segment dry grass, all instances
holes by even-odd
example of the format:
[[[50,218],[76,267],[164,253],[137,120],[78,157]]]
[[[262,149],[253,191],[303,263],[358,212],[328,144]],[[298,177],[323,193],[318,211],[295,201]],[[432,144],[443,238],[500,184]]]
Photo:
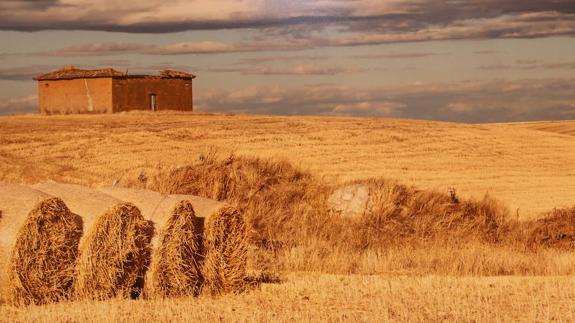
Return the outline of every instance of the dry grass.
[[[224,199],[237,206],[246,217],[254,246],[250,253],[251,269],[268,271],[314,271],[336,273],[413,272],[419,274],[480,275],[535,275],[572,274],[575,258],[561,251],[554,253],[536,253],[527,249],[527,242],[531,228],[529,223],[517,222],[500,202],[488,195],[479,200],[460,198],[453,194],[422,190],[390,180],[378,179],[353,181],[369,188],[371,201],[364,215],[357,218],[345,218],[331,211],[326,203],[328,195],[340,186],[332,185],[283,161],[233,156],[218,158],[212,156],[203,158],[192,165],[160,172],[141,185],[161,191],[204,195],[208,197]]]
[[[479,200],[458,198],[455,193],[449,194],[427,190],[420,190],[385,179],[373,179],[355,182],[365,184],[369,188],[371,199],[371,205],[362,217],[356,221],[351,221],[352,232],[346,241],[348,244],[355,237],[356,243],[364,248],[372,246],[385,246],[408,243],[419,243],[429,241],[445,241],[457,244],[464,242],[477,240],[488,243],[496,243],[500,242],[502,235],[508,233],[509,221],[509,212],[501,202],[487,195]]]
[[[161,322],[184,321],[265,322],[437,322],[444,321],[467,322],[569,322],[575,320],[575,280],[571,277],[450,277],[432,276],[422,277],[400,276],[373,276],[301,274],[286,275],[284,284],[263,285],[261,290],[241,295],[231,295],[215,298],[208,297],[159,300],[139,300],[135,301],[117,300],[105,302],[83,302],[24,308],[0,307],[0,314],[3,320],[29,322]]]
[[[285,160],[263,159],[230,155],[223,157],[211,152],[188,166],[159,172],[153,176],[144,184],[147,188],[169,194],[190,194],[227,202],[236,206],[247,222],[251,239],[255,241],[292,240],[302,236],[307,236],[307,230],[314,230],[313,225],[318,223],[311,220],[311,215],[322,216],[326,208],[325,201],[328,188],[310,174],[295,167]],[[140,183],[131,180],[132,185],[138,187]],[[305,221],[306,216],[311,221]]]
[[[10,261],[10,286],[13,302],[17,304],[43,304],[60,301],[69,297],[73,281],[74,268],[78,252],[78,246],[82,232],[82,223],[80,217],[71,213],[63,201],[58,198],[49,198],[37,204],[30,212],[25,222],[18,232]]]
[[[530,225],[528,223],[528,227],[533,227],[528,239],[528,246],[533,249],[544,248],[551,248],[569,251],[575,251],[575,207],[570,208],[560,209],[555,209],[542,218]]]
[[[192,204],[188,201],[182,201],[175,205],[169,218],[162,228],[157,247],[152,258],[150,281],[145,283],[151,285],[150,296],[169,297],[195,296],[199,295],[203,281],[202,275],[200,271],[200,264],[203,259],[203,218],[196,217]]]
[[[209,146],[226,153],[232,151],[239,155],[284,158],[335,184],[352,180],[383,177],[398,180],[404,184],[445,192],[453,186],[462,198],[474,197],[480,199],[488,192],[508,206],[514,216],[519,208],[519,219],[529,220],[555,207],[572,206],[575,187],[575,173],[572,166],[575,161],[575,141],[570,136],[532,129],[531,124],[470,125],[425,121],[366,118],[244,116],[188,114],[184,113],[129,113],[125,114],[90,116],[86,115],[42,117],[38,116],[0,117],[0,181],[33,183],[50,178],[62,182],[110,185],[115,179],[134,178],[142,173],[149,174],[159,166],[168,167],[192,164]],[[566,130],[575,128],[575,122],[555,122]]]
[[[278,245],[297,245],[310,239],[329,241],[335,246],[348,246],[351,251],[401,244],[440,240],[456,242],[478,240],[491,243],[498,243],[503,232],[509,233],[509,212],[499,201],[487,196],[480,200],[461,199],[453,195],[432,191],[420,190],[385,179],[375,179],[352,182],[364,185],[369,189],[371,198],[368,209],[361,218],[344,218],[329,209],[328,196],[338,187],[297,168],[286,161],[244,157],[229,156],[224,158],[207,156],[188,166],[161,172],[153,176],[145,186],[149,188],[167,193],[192,194],[227,201],[237,206],[246,219],[252,241],[261,246]]]
[[[203,292],[215,295],[230,293],[236,293],[244,291],[247,277],[247,254],[248,248],[246,227],[242,216],[234,207],[223,207],[217,211],[207,219],[205,231],[205,243],[206,253],[201,270],[204,280]]]
[[[151,250],[150,244],[153,234],[153,224],[143,218],[138,208],[129,203],[122,203],[113,207],[97,218],[93,225],[86,234],[80,246],[80,255],[78,259],[74,290],[77,297],[83,299],[107,299],[117,297],[123,298],[138,297],[142,290],[145,271],[150,264]]]

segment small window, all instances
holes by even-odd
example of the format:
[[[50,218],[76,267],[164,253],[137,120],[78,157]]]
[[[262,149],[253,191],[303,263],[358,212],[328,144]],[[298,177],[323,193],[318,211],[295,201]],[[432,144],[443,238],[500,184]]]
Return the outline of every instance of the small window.
[[[157,110],[157,98],[155,94],[150,94],[150,98],[149,102],[150,106],[150,110],[154,112]]]

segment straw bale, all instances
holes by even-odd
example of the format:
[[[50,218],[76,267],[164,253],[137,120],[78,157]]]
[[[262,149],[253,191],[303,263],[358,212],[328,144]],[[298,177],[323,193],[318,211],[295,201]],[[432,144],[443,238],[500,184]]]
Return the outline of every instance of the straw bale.
[[[101,187],[100,191],[121,200],[132,203],[140,209],[145,219],[153,221],[159,231],[152,240],[153,255],[151,267],[146,276],[145,292],[146,296],[172,297],[198,294],[202,278],[200,273],[196,271],[202,256],[204,219],[226,204],[221,202],[191,195],[168,195],[149,190],[108,187]]]
[[[31,187],[38,190],[53,196],[57,196],[63,199],[72,212],[81,216],[84,222],[85,231],[87,232],[92,225],[96,218],[105,212],[114,205],[123,202],[96,189],[79,185],[58,183],[54,182],[45,182],[32,185]]]
[[[207,219],[205,231],[205,241],[206,255],[202,267],[202,274],[204,278],[204,283],[203,290],[213,295],[229,293],[237,293],[243,291],[246,286],[246,273],[248,242],[246,226],[242,215],[234,207],[223,207],[217,211]]]
[[[169,195],[163,194],[150,190],[146,190],[123,188],[107,187],[103,187],[98,189],[103,193],[123,201],[132,203],[138,207],[141,211],[143,216],[147,219],[153,221],[161,226],[170,218],[173,207],[179,202],[185,200],[192,203],[196,216],[206,218],[224,205],[224,203],[214,200],[192,195]]]
[[[78,298],[89,299],[107,299],[116,297],[125,298],[137,298],[140,294],[143,287],[145,272],[149,265],[151,254],[150,242],[153,235],[153,223],[144,219],[137,207],[130,203],[121,203],[114,206],[97,218],[95,222],[85,236],[80,246],[80,254],[76,271],[75,293]]]
[[[192,204],[188,201],[181,201],[174,206],[170,216],[161,231],[159,241],[153,255],[151,269],[147,275],[146,288],[152,296],[167,297],[198,296],[200,291],[202,282],[200,266],[203,256],[203,241],[202,237],[203,229],[203,219],[195,216]]]
[[[6,298],[9,293],[7,289],[8,287],[8,271],[10,254],[15,242],[18,231],[26,221],[28,215],[37,203],[51,196],[25,186],[0,183],[0,210],[2,213],[0,220],[0,298]]]
[[[82,233],[82,221],[80,217],[72,213],[60,198],[48,198],[38,203],[30,212],[23,226],[19,229],[10,260],[9,285],[13,302],[17,304],[45,304],[69,298],[73,280],[74,269],[78,252],[78,246]]]

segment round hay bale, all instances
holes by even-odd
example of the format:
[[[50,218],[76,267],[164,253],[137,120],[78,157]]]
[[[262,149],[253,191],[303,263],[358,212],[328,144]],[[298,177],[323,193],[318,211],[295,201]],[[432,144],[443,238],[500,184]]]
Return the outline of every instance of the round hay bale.
[[[204,278],[204,285],[203,290],[213,295],[228,293],[237,293],[245,290],[248,243],[247,230],[243,217],[238,210],[232,207],[223,207],[217,211],[207,219],[205,230],[205,242],[206,255],[202,267],[202,274]]]
[[[163,226],[172,215],[173,207],[180,201],[186,200],[192,203],[196,216],[206,218],[225,204],[225,203],[214,200],[191,195],[168,195],[150,190],[133,189],[127,188],[103,187],[98,189],[105,194],[126,202],[131,202],[139,208],[145,218]]]
[[[70,293],[73,281],[74,268],[78,252],[78,246],[82,233],[82,221],[80,217],[72,213],[60,198],[48,198],[38,203],[30,212],[24,224],[18,232],[10,261],[10,286],[13,302],[17,304],[46,304],[68,298]]]
[[[72,184],[67,184],[52,182],[45,182],[30,186],[33,188],[53,196],[58,196],[64,200],[72,212],[81,216],[84,222],[85,231],[89,230],[96,218],[115,205],[122,202],[122,201],[104,193],[96,189],[84,186]]]
[[[51,196],[44,193],[25,186],[0,183],[0,210],[2,213],[0,220],[0,303],[4,303],[8,301],[10,293],[9,288],[9,278],[8,276],[10,264],[9,260],[16,238],[18,231],[26,221],[29,212],[41,201]]]
[[[136,298],[140,295],[143,285],[145,272],[150,263],[151,251],[150,242],[153,235],[153,223],[144,219],[138,208],[130,203],[119,203],[97,218],[80,245],[80,254],[78,261],[75,288],[75,293],[78,298],[103,300],[116,297],[127,298]]]
[[[221,202],[191,195],[168,195],[149,190],[111,187],[100,187],[100,192],[126,202],[131,202],[139,208],[146,219],[154,222],[155,226],[160,231],[152,238],[152,264],[146,276],[145,291],[145,296],[174,297],[189,295],[197,295],[201,286],[202,277],[200,272],[194,273],[202,256],[204,219],[226,204]]]
[[[203,219],[196,217],[192,204],[188,201],[181,201],[174,206],[170,216],[161,231],[158,242],[153,254],[151,266],[146,284],[146,288],[151,296],[168,297],[197,296],[200,292],[202,281],[200,266],[202,260],[203,230]]]

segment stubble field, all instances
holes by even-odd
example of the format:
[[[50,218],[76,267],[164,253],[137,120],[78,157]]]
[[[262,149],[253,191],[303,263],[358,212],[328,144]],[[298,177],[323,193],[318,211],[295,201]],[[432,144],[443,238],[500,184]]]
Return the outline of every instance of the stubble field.
[[[461,198],[480,197],[487,193],[503,202],[515,218],[524,221],[536,219],[547,210],[575,205],[575,122],[562,122],[473,125],[407,120],[319,117],[281,117],[159,113],[129,113],[116,115],[78,116],[24,116],[0,118],[0,182],[31,184],[46,180],[93,185],[108,185],[114,182],[122,183],[166,169],[191,164],[212,151],[225,154],[285,159],[330,183],[337,183],[375,177],[385,177],[421,188],[446,192],[453,187]],[[574,254],[549,252],[525,253],[513,249],[471,244],[458,250],[437,246],[427,250],[393,249],[382,254],[367,253],[346,255],[341,249],[316,258],[307,250],[293,249],[281,256],[282,265],[278,270],[283,282],[279,284],[268,284],[242,295],[191,299],[70,303],[37,307],[18,308],[0,305],[0,320],[43,321],[90,321],[115,320],[168,321],[206,318],[211,321],[433,321],[571,321],[575,319]]]

